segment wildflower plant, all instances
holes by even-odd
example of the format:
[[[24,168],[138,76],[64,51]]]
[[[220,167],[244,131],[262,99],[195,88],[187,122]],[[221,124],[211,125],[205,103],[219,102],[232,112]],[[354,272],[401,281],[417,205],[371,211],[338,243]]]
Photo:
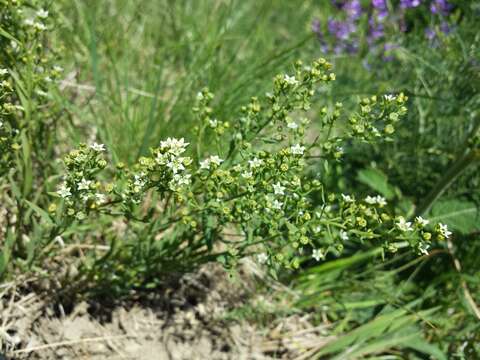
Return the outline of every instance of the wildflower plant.
[[[216,119],[213,105],[214,95],[206,88],[197,94],[197,103],[193,110],[199,120],[197,145],[185,139],[167,138],[150,150],[150,156],[141,158],[131,169],[120,163],[113,169],[103,157],[107,152],[102,144],[82,145],[64,158],[65,176],[54,195],[59,199],[49,207],[52,226],[49,242],[55,237],[69,232],[69,227],[91,221],[95,217],[123,218],[137,243],[130,246],[139,247],[147,241],[157,263],[148,265],[149,277],[168,268],[190,269],[204,262],[216,260],[231,268],[244,256],[253,255],[274,274],[281,268],[296,269],[307,259],[322,260],[329,254],[339,255],[349,241],[372,242],[382,245],[386,251],[395,252],[398,245],[409,245],[419,253],[425,253],[433,240],[449,234],[442,228],[429,228],[427,221],[408,222],[402,217],[392,215],[385,199],[377,194],[358,201],[353,195],[331,193],[319,177],[310,175],[309,170],[319,160],[336,163],[344,157],[342,146],[345,141],[371,142],[392,136],[396,124],[406,112],[405,104],[407,97],[402,94],[366,98],[359,101],[357,113],[345,114],[340,102],[331,108],[324,107],[318,115],[318,133],[311,139],[309,113],[319,87],[327,86],[335,80],[332,65],[322,58],[307,66],[300,62],[295,63],[293,74],[282,74],[275,77],[272,91],[263,97],[255,97],[240,109],[238,120],[229,122]],[[341,119],[351,125],[344,133],[333,130]],[[204,136],[217,144],[215,153],[201,141]],[[112,179],[108,184],[100,181],[106,169]],[[314,196],[321,196],[321,203],[313,201]],[[138,285],[140,280],[136,277],[131,283]],[[107,266],[103,258],[100,266]],[[121,252],[127,259],[131,255]]]

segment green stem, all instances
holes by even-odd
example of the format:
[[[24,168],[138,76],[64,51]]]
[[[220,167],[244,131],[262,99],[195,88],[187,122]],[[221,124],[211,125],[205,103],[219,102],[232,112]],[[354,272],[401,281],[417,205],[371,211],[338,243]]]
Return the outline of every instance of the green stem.
[[[429,212],[432,206],[465,170],[472,164],[479,160],[480,160],[480,149],[472,148],[474,149],[469,149],[469,143],[476,135],[480,128],[480,118],[477,118],[474,126],[470,134],[467,138],[461,152],[453,164],[426,197],[422,205],[418,207],[415,215],[422,216]]]

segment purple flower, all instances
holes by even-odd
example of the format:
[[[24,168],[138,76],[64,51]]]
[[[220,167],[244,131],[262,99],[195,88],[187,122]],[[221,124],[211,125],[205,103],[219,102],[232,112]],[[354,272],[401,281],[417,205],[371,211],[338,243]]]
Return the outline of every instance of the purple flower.
[[[401,0],[400,3],[400,7],[404,9],[408,8],[412,8],[417,7],[421,4],[421,0]]]
[[[362,9],[361,5],[360,0],[350,0],[352,1],[348,1],[343,7],[343,11],[344,9],[350,19],[354,20],[359,19],[362,13]]]
[[[425,28],[425,35],[427,39],[431,41],[435,39],[436,35],[435,31],[430,27],[426,27],[428,28]]]
[[[328,19],[328,29],[330,34],[341,40],[345,40],[349,38],[350,34],[356,31],[356,26],[354,23],[347,21],[343,22],[332,19]]]
[[[443,21],[440,25],[440,31],[447,35],[451,32],[451,28],[447,22],[445,21]]]
[[[369,22],[369,42],[371,42],[380,38],[384,36],[384,28],[383,24],[378,22],[372,17],[370,17]]]
[[[381,20],[382,20],[388,16],[388,9],[385,0],[372,0],[372,5],[378,19]]]
[[[372,5],[375,9],[380,10],[385,10],[387,8],[385,0],[372,0]]]
[[[451,11],[453,6],[446,0],[435,0],[431,3],[430,8],[430,10],[433,14],[446,15]]]

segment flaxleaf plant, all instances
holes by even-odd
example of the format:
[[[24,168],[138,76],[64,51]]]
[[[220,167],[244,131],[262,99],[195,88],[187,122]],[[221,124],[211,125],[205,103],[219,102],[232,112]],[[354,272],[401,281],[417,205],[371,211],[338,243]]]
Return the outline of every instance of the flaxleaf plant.
[[[309,110],[319,87],[326,86],[336,79],[330,64],[322,58],[307,66],[300,62],[295,63],[293,74],[281,74],[275,77],[272,92],[262,97],[253,97],[249,103],[241,108],[236,122],[217,119],[211,104],[214,95],[205,88],[197,94],[197,105],[193,108],[199,122],[197,144],[190,144],[190,140],[170,138],[160,141],[159,146],[150,150],[151,156],[141,158],[130,170],[122,163],[111,169],[104,155],[107,150],[103,144],[82,144],[64,158],[65,170],[63,180],[52,194],[58,198],[48,208],[49,218],[43,220],[43,226],[50,228],[42,242],[50,244],[67,242],[62,237],[72,236],[73,230],[100,217],[122,222],[127,230],[122,238],[110,237],[111,252],[99,259],[82,263],[77,278],[88,283],[92,278],[110,284],[120,281],[125,288],[132,286],[151,286],[164,275],[193,269],[204,262],[216,260],[231,268],[244,256],[253,255],[275,275],[280,268],[297,269],[305,258],[323,259],[329,253],[339,255],[348,239],[379,244],[387,251],[395,252],[399,244],[407,243],[419,253],[426,253],[431,241],[448,237],[450,233],[445,225],[429,226],[429,222],[419,216],[411,223],[402,216],[390,215],[385,197],[376,194],[359,200],[352,194],[337,194],[330,192],[315,175],[310,175],[308,169],[320,159],[327,162],[339,162],[343,154],[342,144],[347,140],[370,142],[389,136],[406,111],[405,104],[407,98],[402,94],[360,99],[357,112],[345,115],[339,102],[331,108],[324,107],[316,118],[321,124],[319,133],[309,140]],[[334,130],[337,120],[344,117],[349,120],[349,130],[342,135],[336,135]],[[214,140],[215,146],[206,146],[203,137]],[[314,204],[313,195],[323,198],[323,202]],[[37,210],[38,215],[43,218],[46,210]]]

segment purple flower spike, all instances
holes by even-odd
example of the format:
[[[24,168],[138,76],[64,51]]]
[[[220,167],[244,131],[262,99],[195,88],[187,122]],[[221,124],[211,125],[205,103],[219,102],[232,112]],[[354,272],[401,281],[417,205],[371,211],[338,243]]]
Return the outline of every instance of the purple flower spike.
[[[356,31],[356,25],[353,23],[346,21],[347,22],[338,21],[333,19],[329,19],[328,24],[328,29],[330,34],[341,40],[345,40],[349,38],[350,34]]]
[[[411,8],[418,7],[421,3],[423,1],[419,0],[401,0],[400,3],[400,7],[404,9],[409,8]]]
[[[385,10],[387,8],[385,0],[372,0],[372,5],[375,9],[380,10]]]
[[[362,12],[362,8],[361,5],[360,0],[351,0],[346,3],[343,7],[349,18],[353,20],[357,20],[361,16]]]
[[[371,42],[380,38],[384,36],[384,28],[383,24],[376,22],[374,18],[371,17],[369,20],[370,33],[369,34],[369,42]]]
[[[451,28],[447,22],[445,21],[443,21],[440,25],[440,31],[447,35],[451,32]]]
[[[376,17],[380,20],[381,20],[385,19],[388,15],[388,9],[385,0],[372,0],[372,5],[376,14]]]
[[[452,10],[453,6],[446,0],[435,0],[431,3],[430,7],[430,11],[434,14],[437,14],[446,16]]]

